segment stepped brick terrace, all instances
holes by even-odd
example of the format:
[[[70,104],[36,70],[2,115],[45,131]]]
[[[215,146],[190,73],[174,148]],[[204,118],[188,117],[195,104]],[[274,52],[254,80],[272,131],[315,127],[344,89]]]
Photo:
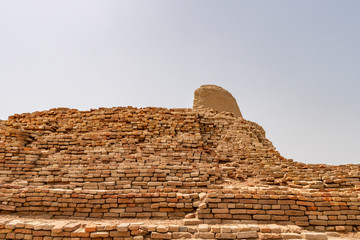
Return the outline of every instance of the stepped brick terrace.
[[[141,108],[125,107],[103,108],[86,111],[63,108],[52,109],[45,111],[12,115],[5,121],[0,121],[0,239],[310,239],[328,239],[341,233],[360,232],[360,165],[346,165],[334,166],[322,164],[305,164],[284,158],[266,137],[263,128],[255,123],[244,119],[237,107],[236,113],[214,110],[208,106],[197,106],[192,109]]]

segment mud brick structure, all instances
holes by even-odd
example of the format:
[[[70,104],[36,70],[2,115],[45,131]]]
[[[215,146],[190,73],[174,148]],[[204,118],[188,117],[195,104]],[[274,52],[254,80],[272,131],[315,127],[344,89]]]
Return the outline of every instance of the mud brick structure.
[[[322,164],[305,164],[282,157],[267,138],[262,127],[231,112],[218,111],[208,108],[179,109],[116,107],[81,111],[75,109],[59,108],[46,111],[13,115],[8,120],[0,122],[0,239],[175,239],[184,238],[217,239],[327,239],[326,234],[300,231],[336,232],[360,232],[360,165],[346,165],[334,166]],[[135,223],[131,220],[158,220],[159,224]],[[129,219],[127,223],[115,223],[110,221]],[[175,224],[160,224],[171,220],[180,221]],[[42,224],[30,219],[45,219]]]

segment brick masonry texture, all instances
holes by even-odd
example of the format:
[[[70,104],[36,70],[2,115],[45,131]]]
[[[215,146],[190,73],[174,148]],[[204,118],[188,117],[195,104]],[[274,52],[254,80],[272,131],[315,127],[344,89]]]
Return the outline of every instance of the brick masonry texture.
[[[200,226],[166,225],[153,225],[141,223],[90,223],[79,221],[68,222],[58,221],[39,222],[32,220],[14,220],[0,221],[0,239],[80,239],[148,239],[250,239],[257,239],[261,240],[272,239],[308,239],[302,237],[300,229],[292,226],[263,225],[259,226],[251,224],[236,224],[231,226],[223,225],[210,225],[204,224]],[[322,236],[322,239],[327,239],[326,234],[318,233],[318,236]]]
[[[184,224],[236,224],[293,224],[308,230],[325,231],[360,231],[360,165],[348,165],[334,166],[319,164],[304,164],[282,157],[266,137],[263,128],[256,123],[237,117],[230,113],[209,110],[117,107],[84,111],[62,108],[11,116],[8,120],[0,122],[0,214],[10,214],[22,216],[46,215],[54,219],[100,219],[113,218],[184,219]],[[188,238],[187,234],[200,238],[231,238],[239,234],[228,232],[195,232],[163,232],[151,231],[151,238]],[[87,237],[115,237],[110,230],[89,232],[90,236],[80,230],[77,234]],[[0,234],[18,234],[5,228],[0,229]],[[49,230],[31,230],[48,237]]]

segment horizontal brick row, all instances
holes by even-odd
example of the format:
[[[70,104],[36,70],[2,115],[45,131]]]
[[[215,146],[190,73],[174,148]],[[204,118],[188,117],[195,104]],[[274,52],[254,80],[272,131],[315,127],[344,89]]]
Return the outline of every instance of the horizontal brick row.
[[[7,213],[5,212],[16,213],[22,215],[35,215],[48,214],[54,217],[96,218],[166,218],[175,217],[179,218],[183,217],[190,212],[194,212],[200,202],[199,193],[187,194],[172,192],[138,193],[125,193],[115,190],[74,190],[54,189],[46,190],[38,188],[31,191],[12,190],[7,193],[0,193],[0,200],[9,204],[0,204],[0,212]]]
[[[360,194],[356,192],[352,193],[330,193],[295,191],[296,192],[276,190],[276,191],[253,188],[251,191],[246,190],[209,192],[197,211],[199,219],[205,220],[205,222],[218,223],[229,221],[254,221],[262,223],[293,224],[312,230],[345,231],[356,231],[360,230]]]
[[[301,233],[300,229],[294,226],[286,226],[243,224],[237,224],[232,226],[212,225],[203,224],[198,226],[187,226],[172,224],[163,224],[125,223],[104,223],[75,221],[71,222],[58,221],[46,222],[29,221],[16,219],[16,220],[0,221],[0,238],[3,239],[63,239],[67,238],[76,239],[136,239],[140,240],[145,239],[222,239],[256,239],[260,240],[271,239],[312,239],[306,237],[306,233]],[[322,239],[327,239],[326,234],[316,233],[318,236],[322,236]]]

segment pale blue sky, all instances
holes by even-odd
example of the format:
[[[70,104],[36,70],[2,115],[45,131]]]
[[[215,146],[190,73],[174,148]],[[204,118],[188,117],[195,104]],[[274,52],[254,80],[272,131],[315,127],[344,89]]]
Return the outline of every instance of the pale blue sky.
[[[0,1],[0,119],[5,119],[12,114],[61,107],[76,108],[82,110],[101,107],[125,106],[192,107],[193,91],[203,84],[217,84],[229,90],[237,100],[244,117],[263,126],[268,137],[285,157],[308,163],[326,163],[333,164],[360,163],[360,125],[360,1],[343,0],[261,1],[254,0],[240,1],[183,0],[179,1],[103,1],[80,0],[74,1]]]

